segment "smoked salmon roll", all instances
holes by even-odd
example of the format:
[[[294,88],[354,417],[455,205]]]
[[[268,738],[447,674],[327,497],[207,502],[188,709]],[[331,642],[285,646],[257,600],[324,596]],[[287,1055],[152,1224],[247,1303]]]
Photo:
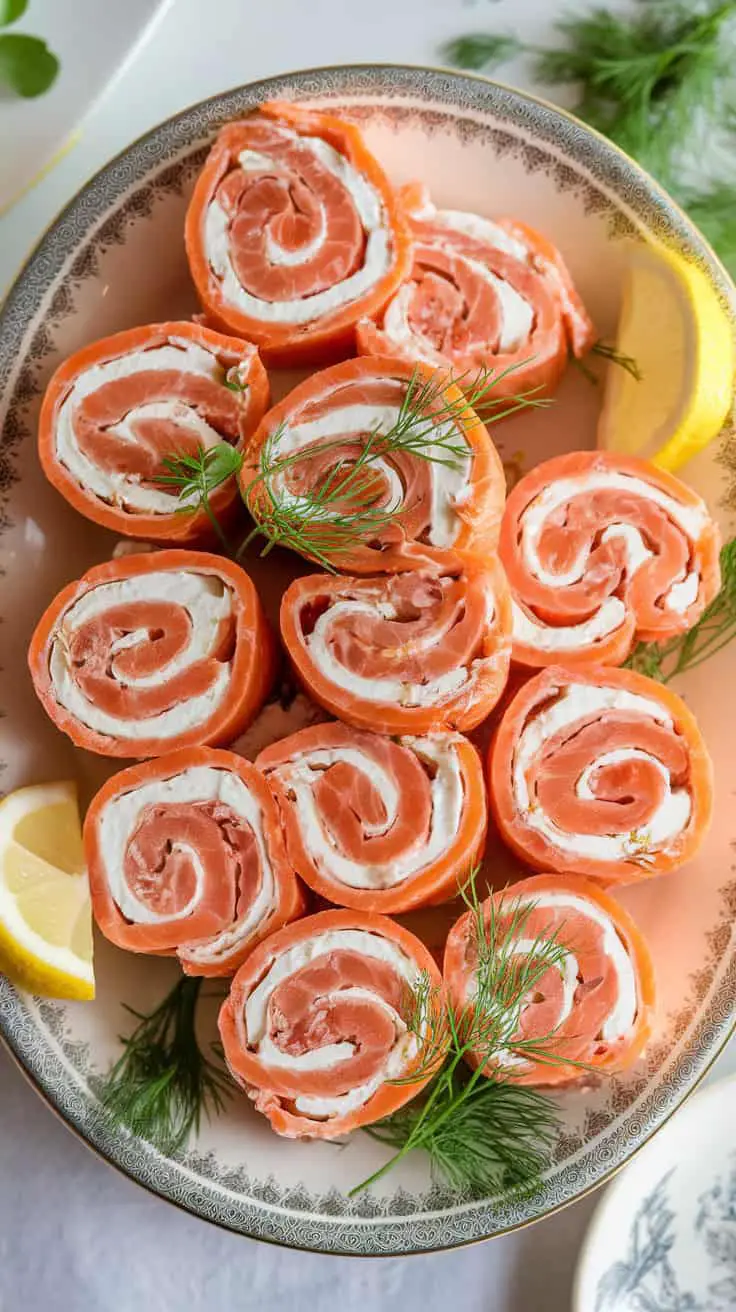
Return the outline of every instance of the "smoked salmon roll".
[[[694,855],[708,830],[712,809],[712,765],[695,719],[678,695],[657,682],[632,671],[607,668],[571,669],[550,666],[527,681],[514,696],[503,715],[491,745],[489,786],[492,806],[501,835],[520,858],[536,868],[590,876],[605,884],[630,883],[675,870]]]
[[[506,489],[503,467],[491,438],[457,387],[442,384],[431,369],[394,360],[357,358],[334,366],[309,377],[268,412],[253,439],[240,481],[254,519],[266,524],[286,506],[299,532],[294,544],[307,557],[349,572],[376,572],[403,566],[415,546],[486,553],[496,548]],[[341,521],[348,515],[348,533],[341,531]]]
[[[390,734],[426,733],[441,729],[469,730],[484,720],[498,700],[506,683],[510,660],[511,607],[505,578],[494,557],[486,561],[449,554],[427,558],[427,567],[388,576],[350,578],[319,574],[296,579],[283,594],[280,618],[282,639],[296,671],[312,698],[347,724]]]
[[[136,327],[95,342],[70,356],[54,373],[45,395],[39,423],[39,454],[46,477],[78,512],[116,533],[160,542],[187,543],[211,536],[211,524],[196,495],[180,498],[179,489],[160,480],[168,475],[163,459],[195,455],[224,441],[241,449],[253,433],[268,406],[270,393],[266,372],[253,345],[186,321]],[[233,477],[214,491],[209,503],[220,520],[239,502],[237,483]]]
[[[186,974],[207,976],[232,975],[258,941],[304,912],[304,897],[285,852],[277,809],[263,776],[253,765],[233,753],[196,746],[123,770],[109,779],[91,802],[84,822],[84,843],[95,919],[104,936],[121,948],[140,953],[177,953]]]
[[[226,1062],[233,1076],[278,1134],[293,1138],[333,1139],[391,1114],[417,1094],[435,1071],[424,1072],[413,1082],[411,1072],[420,1066],[424,1034],[411,1032],[407,1024],[412,992],[424,976],[434,988],[441,989],[441,973],[427,948],[413,934],[385,916],[352,910],[332,910],[309,916],[273,934],[257,947],[236,975],[220,1012],[219,1025]]]
[[[269,364],[319,363],[353,352],[357,319],[381,311],[411,266],[411,242],[408,227],[390,184],[355,126],[324,113],[278,102],[266,104],[253,117],[226,125],[219,134],[196,185],[186,218],[185,238],[190,269],[201,302],[214,324],[257,343]]]
[[[482,918],[469,910],[452,927],[445,948],[444,979],[460,1029],[472,1025],[475,999],[494,993],[492,973],[500,974],[509,1015],[509,1046],[500,1062],[489,1063],[482,1073],[492,1077],[501,1072],[520,1084],[547,1085],[567,1083],[594,1072],[613,1073],[630,1067],[642,1056],[651,1033],[655,1002],[655,984],[652,960],[643,936],[626,910],[591,881],[571,874],[541,874],[510,886],[482,904]],[[515,992],[513,980],[503,980],[504,971],[514,971],[522,987],[525,968],[532,988]],[[484,1061],[484,1053],[476,1049],[469,1058],[476,1066]],[[487,1009],[498,1008],[498,996],[487,998]]]
[[[569,665],[622,664],[636,640],[663,641],[691,628],[720,589],[719,532],[701,498],[676,477],[639,458],[600,452],[577,452],[556,457],[535,467],[511,491],[503,515],[499,552],[512,591],[514,660],[530,668],[563,662]]]
[[[465,878],[482,850],[488,821],[482,765],[476,749],[460,734],[442,731],[421,737],[390,738],[356,730],[336,722],[305,728],[261,752],[256,761],[271,786],[279,809],[288,855],[295,869],[313,890],[336,905],[390,913],[445,900],[457,894],[459,877]]]
[[[78,746],[109,757],[155,757],[183,746],[228,744],[251,722],[264,702],[275,672],[274,642],[255,589],[246,571],[222,557],[195,551],[168,550],[132,554],[94,567],[59,593],[37,624],[29,649],[29,664],[35,690],[51,720]]]
[[[362,318],[357,330],[360,353],[387,355],[451,371],[455,377],[475,378],[481,369],[492,369],[505,376],[496,384],[496,395],[518,394],[535,388],[553,392],[566,366],[569,351],[582,357],[594,343],[595,331],[558,249],[526,224],[507,219],[492,221],[472,213],[436,209],[425,187],[414,183],[399,192],[414,242],[413,270],[383,310]]]

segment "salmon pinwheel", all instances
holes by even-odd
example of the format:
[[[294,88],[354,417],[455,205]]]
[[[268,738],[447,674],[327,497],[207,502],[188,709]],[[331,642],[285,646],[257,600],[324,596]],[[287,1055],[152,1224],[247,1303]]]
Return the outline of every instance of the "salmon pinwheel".
[[[230,1071],[277,1133],[292,1138],[336,1138],[391,1114],[419,1092],[434,1070],[410,1077],[421,1063],[422,1035],[411,1032],[406,1023],[412,992],[423,978],[439,989],[442,975],[428,949],[413,934],[385,916],[352,910],[331,910],[307,917],[276,932],[257,947],[236,975],[220,1014],[219,1024],[225,1058]]]
[[[305,900],[285,852],[276,806],[264,778],[254,766],[231,752],[195,747],[128,768],[110,778],[90,804],[84,823],[84,841],[95,920],[106,937],[122,949],[144,953],[177,953],[186,974],[213,976],[233,974],[258,941],[303,913]]]
[[[594,343],[594,329],[559,251],[543,237],[524,224],[504,218],[494,222],[471,213],[436,209],[424,187],[413,183],[400,193],[414,242],[413,269],[384,310],[362,319],[357,330],[360,353],[388,355],[452,371],[455,376],[475,377],[482,368],[508,374],[495,385],[498,396],[538,389],[553,391],[567,364],[569,350],[582,357]]]
[[[712,808],[712,765],[695,719],[681,699],[667,687],[633,671],[609,668],[569,669],[550,666],[527,681],[508,704],[497,729],[490,750],[490,798],[501,835],[521,859],[538,869],[587,875],[608,884],[633,882],[674,870],[695,854],[709,826]]]
[[[444,976],[449,998],[461,1026],[471,1025],[475,999],[492,989],[493,972],[513,971],[518,990],[506,980],[504,994],[510,1003],[509,1048],[482,1072],[492,1078],[499,1070],[518,1083],[545,1085],[567,1083],[593,1071],[610,1074],[632,1066],[642,1056],[651,1032],[655,1001],[655,978],[650,953],[639,929],[623,907],[591,881],[571,874],[541,874],[510,886],[482,904],[483,941],[479,944],[480,916],[468,910],[453,926],[447,940],[444,959]],[[481,1050],[471,1051],[470,1061],[477,1066],[485,1058]],[[531,987],[523,995],[524,971]]]
[[[258,344],[269,363],[320,362],[353,351],[357,319],[381,310],[411,266],[409,231],[391,186],[355,126],[323,113],[277,102],[266,104],[253,117],[223,127],[196,184],[186,219],[185,238],[191,272],[200,300],[213,322]]]
[[[499,553],[513,594],[513,660],[532,668],[562,662],[572,665],[619,664],[626,659],[635,640],[663,641],[693,627],[720,588],[719,533],[703,500],[680,480],[642,459],[601,452],[582,452],[560,455],[535,467],[511,491],[503,517]]]
[[[458,733],[440,731],[426,736],[393,739],[332,723],[306,728],[264,750],[256,761],[272,788],[281,816],[288,855],[296,870],[312,889],[337,905],[392,913],[448,899],[457,893],[459,879],[464,879],[484,846],[487,816],[483,771],[476,749]]]
[[[441,728],[467,730],[479,724],[496,704],[506,683],[510,660],[511,606],[504,574],[492,556],[487,561],[450,555],[435,557],[431,567],[380,577],[341,577],[319,574],[296,579],[283,594],[280,619],[282,639],[296,671],[312,698],[333,714],[352,726],[393,734],[430,732]]]
[[[310,376],[266,415],[251,444],[240,480],[254,518],[268,526],[277,505],[279,523],[287,512],[294,526],[293,544],[307,557],[349,572],[373,572],[400,567],[416,546],[488,552],[496,548],[506,489],[502,464],[488,433],[455,385],[443,386],[430,369],[393,360],[356,358]]]
[[[222,557],[195,551],[171,550],[133,554],[98,565],[60,591],[39,621],[30,644],[29,666],[37,695],[51,719],[78,746],[106,756],[154,757],[185,746],[227,744],[251,722],[263,703],[276,670],[273,639],[252,581],[243,569]]]
[[[269,403],[269,383],[254,345],[186,321],[136,327],[92,343],[67,359],[54,374],[45,395],[39,423],[39,453],[45,475],[71,505],[83,515],[117,533],[157,541],[187,543],[210,536],[210,522],[196,494],[180,497],[180,489],[161,480],[167,476],[164,458],[193,456],[222,442],[241,448],[258,425]],[[214,491],[210,500],[213,513],[222,519],[239,501],[236,479],[231,478]]]

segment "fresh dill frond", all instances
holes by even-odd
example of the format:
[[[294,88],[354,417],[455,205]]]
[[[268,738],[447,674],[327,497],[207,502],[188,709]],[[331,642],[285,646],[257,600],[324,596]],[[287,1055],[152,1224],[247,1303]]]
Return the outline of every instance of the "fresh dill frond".
[[[399,1150],[408,1142],[427,1153],[434,1173],[458,1190],[480,1197],[509,1189],[532,1189],[548,1164],[550,1151],[556,1139],[557,1111],[550,1099],[525,1086],[513,1084],[506,1080],[477,1079],[467,1092],[473,1075],[463,1067],[449,1070],[434,1115],[423,1120],[422,1101],[410,1103],[367,1131],[377,1140]],[[452,1108],[451,1114],[442,1117],[440,1111]]]
[[[346,460],[339,454],[345,443],[339,440],[314,443],[306,449],[279,456],[278,445],[283,431],[281,427],[266,438],[259,453],[257,474],[242,494],[256,522],[242,545],[241,553],[257,538],[266,539],[260,555],[265,556],[276,546],[289,548],[313,559],[329,572],[334,572],[333,558],[361,541],[374,539],[397,522],[399,506],[377,504],[376,453],[382,441],[377,434],[369,434],[354,459]],[[336,456],[335,464],[318,485],[302,494],[291,493],[282,480],[289,469],[334,448]]]
[[[242,549],[258,538],[265,539],[262,555],[278,546],[287,547],[313,559],[329,572],[335,570],[335,559],[362,542],[377,540],[391,529],[401,534],[402,505],[380,501],[380,468],[407,456],[448,468],[459,468],[473,456],[462,430],[462,421],[469,406],[486,425],[523,409],[548,405],[548,399],[537,395],[538,388],[509,397],[497,397],[497,386],[519,367],[518,363],[501,371],[483,368],[475,374],[449,378],[438,373],[427,379],[415,368],[408,382],[394,421],[384,432],[376,428],[361,438],[358,454],[346,456],[344,438],[317,441],[302,449],[281,453],[285,430],[283,424],[267,437],[259,452],[257,474],[242,493],[256,523]],[[335,450],[335,463],[319,483],[300,492],[291,491],[285,479],[290,472],[309,467],[309,461]],[[453,383],[460,391],[448,397],[448,383]]]
[[[127,1008],[139,1023],[130,1035],[122,1039],[124,1051],[102,1082],[99,1094],[105,1112],[115,1124],[126,1126],[131,1132],[147,1140],[165,1155],[172,1155],[183,1147],[192,1131],[198,1132],[203,1114],[209,1117],[222,1111],[232,1089],[224,1067],[208,1058],[201,1049],[195,1031],[195,1014],[202,978],[182,977],[154,1010],[146,1015]]]
[[[591,347],[591,353],[603,359],[620,367],[632,377],[637,382],[643,381],[643,375],[640,367],[636,359],[620,351],[613,345],[600,339]]]
[[[240,471],[243,458],[241,452],[227,442],[222,442],[208,448],[199,447],[195,454],[173,453],[160,461],[165,472],[156,477],[156,482],[177,490],[183,510],[191,510],[192,506],[202,509],[207,516],[225,552],[229,552],[229,543],[211,504],[210,497],[217,488]]]
[[[643,5],[633,16],[622,16],[604,8],[560,18],[554,26],[566,43],[560,48],[538,52],[534,70],[544,83],[577,83],[582,92],[575,111],[593,127],[607,135],[669,186],[675,154],[692,130],[695,113],[710,113],[716,105],[719,84],[727,68],[723,27],[736,11],[735,3],[710,4],[706,10],[698,12],[691,4],[669,3]]]
[[[469,940],[472,945],[474,989],[465,1006],[456,1011],[441,988],[434,987],[426,973],[419,978],[404,1015],[407,1028],[422,1040],[418,1058],[408,1076],[393,1082],[401,1085],[429,1079],[422,1095],[367,1131],[376,1139],[396,1149],[390,1160],[350,1192],[355,1193],[378,1180],[410,1151],[426,1150],[435,1171],[455,1187],[479,1197],[503,1188],[533,1188],[546,1165],[558,1126],[558,1112],[553,1101],[510,1079],[514,1064],[527,1061],[583,1065],[561,1056],[557,1032],[526,1040],[519,1033],[522,1010],[550,967],[563,971],[568,952],[555,933],[530,936],[526,926],[536,903],[512,898],[499,923],[493,897],[483,904],[477,893],[475,870],[460,891],[471,918]]]
[[[506,34],[473,34],[455,39],[443,47],[444,58],[459,68],[492,68],[522,52],[530,56],[534,75],[541,83],[574,85],[580,90],[573,111],[594,128],[609,137],[648,170],[682,203],[733,274],[736,269],[736,189],[728,178],[702,190],[688,185],[682,159],[692,159],[697,168],[711,138],[713,123],[733,132],[734,112],[731,97],[736,28],[736,0],[695,5],[674,0],[650,0],[631,13],[622,15],[600,5],[584,13],[560,17],[553,25],[562,42],[551,49],[520,41]]]
[[[695,668],[716,654],[736,637],[736,537],[725,544],[720,552],[721,589],[704,611],[698,622],[687,632],[676,636],[663,643],[638,643],[625,663],[630,668],[666,684],[687,671]]]
[[[529,49],[523,42],[509,34],[471,33],[447,42],[442,49],[443,58],[451,66],[475,71],[490,70],[510,60]]]
[[[702,192],[687,190],[680,197],[683,207],[717,253],[732,277],[736,279],[736,187],[723,181],[714,184]],[[733,141],[736,147],[736,133]]]

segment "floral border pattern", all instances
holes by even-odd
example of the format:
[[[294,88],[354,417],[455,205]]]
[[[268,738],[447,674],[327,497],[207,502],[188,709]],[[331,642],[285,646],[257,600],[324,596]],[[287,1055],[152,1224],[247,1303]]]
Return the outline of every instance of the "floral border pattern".
[[[317,70],[259,83],[196,105],[142,138],[98,174],[67,207],[30,259],[0,314],[0,394],[5,404],[0,461],[0,533],[8,526],[17,450],[30,436],[25,408],[42,390],[56,326],[74,312],[75,289],[98,272],[100,250],[125,241],[129,225],[147,219],[161,195],[181,191],[201,167],[209,137],[223,122],[271,97],[338,100],[355,119],[378,114],[395,130],[414,117],[428,133],[452,131],[463,141],[482,139],[500,156],[520,158],[527,172],[544,171],[560,190],[576,190],[587,212],[605,216],[611,237],[633,236],[642,228],[669,242],[704,269],[733,319],[733,307],[722,271],[679,212],[634,165],[581,126],[536,101],[478,79],[427,70],[363,67],[341,70]],[[421,1197],[400,1189],[388,1196],[368,1194],[351,1201],[335,1190],[319,1197],[300,1185],[285,1191],[275,1179],[250,1179],[245,1168],[225,1170],[213,1155],[192,1151],[167,1160],[146,1143],[108,1125],[95,1098],[89,1049],[66,1033],[64,1004],[32,1002],[0,977],[0,1032],[39,1088],[70,1124],[106,1158],[148,1188],[202,1217],[249,1235],[305,1249],[378,1255],[432,1250],[470,1242],[538,1218],[600,1182],[650,1136],[697,1081],[732,1029],[736,991],[736,950],[728,957],[736,908],[736,880],[722,889],[722,915],[708,938],[708,959],[690,982],[688,999],[668,1023],[668,1037],[648,1053],[647,1073],[611,1083],[606,1103],[587,1112],[581,1132],[561,1137],[553,1166],[534,1197],[472,1201],[438,1185]],[[385,104],[388,96],[409,102]],[[370,103],[350,104],[355,95]]]

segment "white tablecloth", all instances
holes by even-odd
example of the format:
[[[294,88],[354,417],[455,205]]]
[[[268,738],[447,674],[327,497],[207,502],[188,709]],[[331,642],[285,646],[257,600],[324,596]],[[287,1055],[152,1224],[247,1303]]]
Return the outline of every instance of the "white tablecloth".
[[[348,1307],[367,1312],[432,1312],[459,1304],[465,1312],[568,1312],[573,1270],[582,1237],[596,1200],[592,1196],[529,1229],[467,1250],[418,1258],[363,1261],[286,1252],[214,1229],[148,1194],[95,1158],[37,1098],[5,1053],[0,1050],[0,1310],[20,1308],[25,1312],[166,1312],[181,1307],[188,1312],[257,1309],[267,1312],[343,1312]],[[0,288],[7,285],[37,237],[79,186],[112,155],[152,125],[194,101],[253,78],[311,65],[365,61],[436,63],[441,41],[466,30],[512,30],[532,40],[545,41],[556,6],[545,0],[337,0],[176,0],[151,39],[86,125],[79,145],[0,222]],[[528,70],[522,60],[504,70],[506,80],[528,86]],[[736,1045],[718,1063],[717,1075],[736,1070]],[[69,25],[74,23],[75,0],[65,0]]]

